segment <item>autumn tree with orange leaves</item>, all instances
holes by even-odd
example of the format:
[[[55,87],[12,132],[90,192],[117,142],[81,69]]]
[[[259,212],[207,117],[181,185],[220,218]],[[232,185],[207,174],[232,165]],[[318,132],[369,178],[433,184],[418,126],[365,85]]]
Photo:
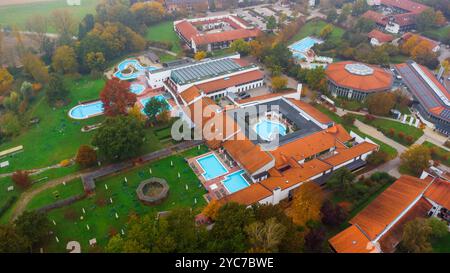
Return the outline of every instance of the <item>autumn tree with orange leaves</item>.
[[[129,91],[130,84],[125,81],[121,81],[115,78],[108,81],[100,94],[100,98],[103,103],[104,111],[104,115],[109,116],[126,115],[127,113],[128,107],[132,107],[136,102],[136,95]]]

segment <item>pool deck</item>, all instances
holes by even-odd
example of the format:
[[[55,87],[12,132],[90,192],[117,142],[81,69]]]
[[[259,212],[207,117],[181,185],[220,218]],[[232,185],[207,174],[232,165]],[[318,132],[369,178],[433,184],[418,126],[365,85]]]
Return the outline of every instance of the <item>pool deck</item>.
[[[240,166],[235,166],[232,168],[226,163],[220,155],[220,153],[214,152],[209,152],[196,157],[190,158],[187,161],[190,166],[198,177],[202,184],[208,192],[205,196],[205,198],[208,202],[211,200],[218,200],[229,194],[227,189],[225,187],[222,182],[226,176],[242,169],[238,167]],[[210,155],[211,154],[215,154],[219,161],[224,165],[227,170],[225,174],[210,180],[205,180],[202,174],[203,170],[197,161],[197,159]],[[212,185],[213,189],[210,189]],[[216,185],[216,188],[213,186]],[[249,184],[251,183],[247,181]]]

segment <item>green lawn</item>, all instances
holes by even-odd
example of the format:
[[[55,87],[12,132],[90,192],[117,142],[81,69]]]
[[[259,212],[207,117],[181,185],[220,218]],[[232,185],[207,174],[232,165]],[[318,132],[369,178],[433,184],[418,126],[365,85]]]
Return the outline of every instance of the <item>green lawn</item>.
[[[450,167],[450,152],[430,142],[426,141],[422,144],[425,146],[429,148],[431,148],[435,151],[432,155],[433,160],[437,160],[441,162],[443,164],[449,167]]]
[[[93,132],[85,133],[81,133],[81,128],[85,125],[95,124],[101,121],[103,117],[97,117],[81,121],[74,120],[68,117],[68,111],[80,101],[94,99],[98,98],[100,90],[104,87],[104,80],[93,80],[88,77],[84,77],[79,80],[75,80],[66,78],[66,84],[70,91],[70,98],[71,102],[66,106],[59,108],[53,108],[48,105],[43,90],[38,96],[35,103],[32,104],[30,109],[26,114],[26,121],[33,117],[38,117],[41,121],[36,125],[32,125],[28,128],[20,135],[7,142],[0,145],[0,150],[3,150],[20,145],[24,145],[24,151],[17,154],[6,158],[10,163],[9,167],[0,169],[0,173],[5,173],[20,169],[28,169],[44,167],[58,163],[65,159],[73,157],[81,144],[89,144],[92,136]]]
[[[361,136],[362,137],[367,137],[369,138],[380,146],[380,150],[385,152],[390,155],[388,156],[391,158],[395,158],[397,155],[397,150],[389,145],[371,136],[369,136],[360,131],[356,126],[352,125],[353,126],[344,125],[342,121],[342,118],[335,113],[324,107],[320,105],[316,105],[315,107],[320,111],[324,113],[325,114],[336,123],[342,124],[348,131],[352,131]]]
[[[447,39],[450,32],[450,26],[446,26],[438,28],[437,28],[423,32],[422,35],[423,35],[432,39],[442,41],[440,42],[445,42]]]
[[[450,253],[450,231],[446,236],[437,240],[433,240],[432,242],[433,252],[436,253]]]
[[[371,121],[367,121],[364,116],[355,115],[356,118],[363,122],[376,128],[382,132],[386,136],[406,146],[410,146],[418,139],[423,135],[423,130],[410,125],[395,121],[386,119],[377,118]],[[406,138],[408,136],[412,136],[413,142],[409,144]],[[389,133],[391,128],[394,129],[395,134],[392,137]],[[400,131],[404,134],[403,138],[399,136]]]
[[[307,22],[300,30],[291,40],[292,43],[308,36],[313,36],[318,37],[322,28],[326,26],[328,23],[322,20],[314,20]],[[329,37],[326,39],[331,40],[337,40],[341,39],[345,31],[341,28],[336,26],[333,26],[333,30]]]
[[[100,247],[104,247],[108,241],[110,232],[120,232],[122,228],[126,233],[126,225],[128,217],[131,213],[144,214],[170,210],[177,207],[188,207],[198,211],[206,204],[203,196],[206,192],[196,176],[184,159],[207,152],[207,148],[201,145],[200,149],[196,148],[137,168],[113,177],[108,177],[97,182],[96,194],[66,207],[51,211],[48,215],[50,219],[56,221],[55,234],[61,242],[57,243],[53,236],[45,251],[65,252],[66,243],[71,240],[76,240],[81,243],[83,252],[88,252],[88,241],[95,237]],[[135,190],[141,181],[151,176],[165,178],[170,187],[169,196],[162,204],[155,206],[145,206],[138,201]],[[66,197],[71,194],[78,194],[81,185],[79,180],[75,180],[66,185],[47,190],[34,198],[28,208],[34,208],[51,203],[55,201],[53,193],[57,189],[62,197]],[[128,183],[124,183],[124,177],[128,179]],[[116,212],[120,216],[117,220],[115,216]],[[172,160],[174,167],[169,166]],[[86,214],[81,213],[84,207]],[[179,172],[182,179],[177,178]],[[87,231],[87,223],[91,229]],[[152,175],[148,172],[151,167]],[[108,202],[112,197],[113,203]],[[82,221],[79,216],[83,216]],[[188,190],[185,189],[188,184]]]
[[[172,51],[176,53],[180,53],[182,50],[180,40],[173,28],[173,21],[167,21],[154,25],[150,26],[147,31],[145,38],[148,40],[155,41],[159,41],[172,42],[173,46],[171,50]]]
[[[41,2],[16,5],[0,6],[0,24],[4,26],[8,25],[12,26],[17,25],[20,29],[24,29],[27,20],[34,15],[39,15],[47,17],[50,17],[53,11],[59,9],[66,9],[70,11],[76,21],[79,22],[87,13],[95,13],[95,7],[101,0],[81,0],[82,4],[79,6],[68,6],[65,0],[50,0],[47,2]],[[54,28],[50,25],[47,31],[54,32]]]

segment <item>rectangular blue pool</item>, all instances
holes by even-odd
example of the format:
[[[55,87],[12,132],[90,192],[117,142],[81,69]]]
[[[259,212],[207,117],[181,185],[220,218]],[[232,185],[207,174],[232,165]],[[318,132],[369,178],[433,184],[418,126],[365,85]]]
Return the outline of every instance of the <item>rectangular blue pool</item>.
[[[289,46],[290,49],[296,52],[304,53],[308,51],[310,49],[316,44],[319,44],[323,42],[319,40],[308,36],[300,40]]]
[[[205,179],[206,180],[210,180],[226,174],[228,171],[219,160],[216,156],[215,154],[210,154],[208,155],[203,157],[196,160],[203,170],[205,172],[202,174]]]
[[[240,171],[235,172],[226,176],[224,180],[222,182],[226,189],[231,193],[233,193],[243,189],[249,186],[249,183],[245,180],[243,176],[244,170],[240,170]]]

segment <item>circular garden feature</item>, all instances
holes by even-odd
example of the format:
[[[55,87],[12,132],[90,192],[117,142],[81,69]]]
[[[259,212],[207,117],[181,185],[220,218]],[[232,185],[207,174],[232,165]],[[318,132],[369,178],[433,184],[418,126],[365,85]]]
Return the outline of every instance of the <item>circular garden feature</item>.
[[[136,191],[139,200],[147,205],[156,205],[161,203],[167,198],[169,191],[169,187],[166,181],[163,179],[155,177],[150,178],[150,179],[142,181],[139,185]]]

